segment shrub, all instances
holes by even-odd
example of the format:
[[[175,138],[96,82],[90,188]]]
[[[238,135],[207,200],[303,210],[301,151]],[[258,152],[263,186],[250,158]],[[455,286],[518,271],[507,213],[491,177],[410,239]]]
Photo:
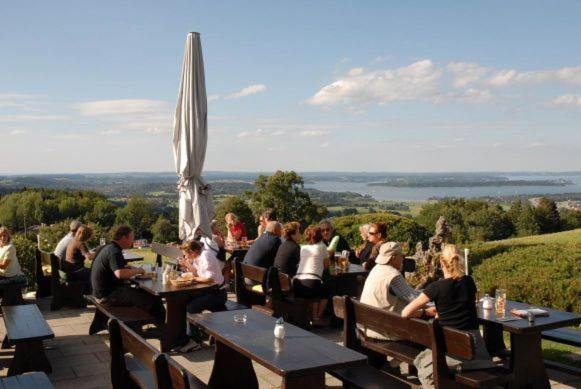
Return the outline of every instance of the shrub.
[[[12,242],[16,249],[17,257],[21,267],[26,275],[28,280],[29,289],[33,289],[35,285],[36,247],[37,245],[36,241],[29,239],[23,234],[12,234]]]
[[[471,264],[483,263],[474,267],[473,274],[482,293],[492,294],[496,288],[502,288],[507,290],[509,299],[552,308],[577,312],[581,311],[581,301],[579,297],[581,293],[581,247],[570,245],[547,244],[543,245],[482,245],[472,247]]]
[[[245,200],[239,196],[228,196],[216,207],[216,218],[219,227],[226,237],[225,215],[230,212],[236,214],[240,221],[242,221],[245,227],[249,239],[253,239],[256,237],[257,229],[257,224],[251,209]]]
[[[68,219],[48,226],[45,225],[41,226],[39,233],[40,237],[40,248],[44,251],[53,252],[59,241],[68,233],[72,219]],[[92,238],[88,243],[89,248],[99,245],[99,238],[103,237],[107,237],[108,233],[106,229],[97,224],[88,222],[88,225],[93,229],[94,233]]]
[[[371,213],[366,214],[347,216],[333,218],[333,224],[337,231],[346,238],[352,247],[361,244],[360,240],[359,228],[362,224],[376,222],[384,222],[388,225],[387,234],[387,239],[391,241],[410,242],[410,247],[419,241],[426,242],[431,234],[428,229],[418,224],[412,219],[395,215],[388,213]]]

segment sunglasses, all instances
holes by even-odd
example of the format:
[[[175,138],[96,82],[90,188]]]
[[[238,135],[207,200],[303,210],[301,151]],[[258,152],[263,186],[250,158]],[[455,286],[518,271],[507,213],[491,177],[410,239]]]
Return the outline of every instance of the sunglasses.
[[[377,231],[372,231],[374,232],[370,231],[367,233],[370,235],[376,235],[380,233]]]

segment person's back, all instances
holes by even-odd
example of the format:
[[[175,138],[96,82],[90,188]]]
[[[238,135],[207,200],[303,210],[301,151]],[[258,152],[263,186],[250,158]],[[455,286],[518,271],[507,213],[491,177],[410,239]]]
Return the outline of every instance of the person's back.
[[[314,244],[301,245],[300,260],[296,278],[299,279],[316,279],[321,280],[324,268],[324,261],[327,256],[326,246],[322,241]]]
[[[292,277],[296,274],[298,265],[300,261],[300,257],[301,249],[297,243],[291,239],[286,239],[280,246],[275,257],[273,266],[277,268],[281,272],[286,274]]]
[[[69,232],[60,240],[54,250],[54,254],[61,260],[65,260],[67,248],[74,238],[74,234],[73,232]]]
[[[281,239],[272,232],[267,231],[259,237],[250,247],[243,262],[252,265],[265,268],[269,268],[273,265],[276,254],[281,243]]]
[[[117,287],[122,286],[122,281],[117,278],[114,274],[115,270],[121,269],[126,265],[123,257],[122,248],[113,241],[102,248],[94,260],[91,272],[91,283],[95,297],[99,298],[104,298],[116,289]]]
[[[439,317],[440,323],[444,326],[449,326],[461,330],[474,330],[478,328],[476,305],[475,304],[476,286],[471,276],[465,276],[459,279],[449,278],[436,281],[427,286],[424,292],[435,304]]]

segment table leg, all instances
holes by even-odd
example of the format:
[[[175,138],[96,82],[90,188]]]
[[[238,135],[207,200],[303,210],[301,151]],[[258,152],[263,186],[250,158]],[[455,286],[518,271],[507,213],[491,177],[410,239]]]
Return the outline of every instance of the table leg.
[[[211,388],[233,388],[235,387],[253,389],[258,389],[258,382],[251,360],[216,339],[215,350],[215,356],[214,363],[208,386]],[[235,371],[235,375],[230,373]]]
[[[282,389],[316,389],[325,388],[325,375],[324,371],[319,371],[307,375],[284,377],[283,376]]]
[[[548,376],[544,365],[543,358],[540,332],[527,334],[511,334],[511,354],[510,363],[514,378],[510,383],[510,388],[550,388]]]
[[[166,321],[162,327],[161,344],[161,352],[167,352],[180,345],[179,342],[183,341],[186,337],[186,327],[187,323],[186,318],[186,307],[188,303],[193,297],[190,295],[185,295],[175,294],[166,297]]]
[[[43,341],[39,340],[37,341],[33,341],[21,343],[17,343],[15,346],[15,353],[8,370],[8,376],[18,375],[26,372],[37,371],[43,371],[48,374],[49,374],[53,371],[44,351]]]
[[[501,355],[506,352],[506,348],[503,337],[503,329],[502,325],[490,323],[483,324],[483,335],[485,342],[487,350],[491,355]]]

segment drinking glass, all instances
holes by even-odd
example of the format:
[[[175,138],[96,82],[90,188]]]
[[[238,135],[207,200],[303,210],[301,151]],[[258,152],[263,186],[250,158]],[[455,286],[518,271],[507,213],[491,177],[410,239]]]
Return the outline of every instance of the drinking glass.
[[[496,315],[500,317],[504,317],[505,315],[506,301],[506,290],[502,289],[497,289],[495,293],[495,309]]]
[[[242,248],[246,248],[248,244],[247,241],[247,237],[245,236],[244,235],[241,239]]]
[[[100,242],[100,246],[102,246],[106,245],[106,239],[103,237],[101,237],[99,241]]]
[[[349,265],[349,261],[347,257],[343,256],[341,256],[340,259],[340,265],[342,269],[347,269]]]
[[[247,319],[247,315],[242,313],[236,313],[238,314],[234,314],[234,319],[235,323],[244,324],[246,324]]]

